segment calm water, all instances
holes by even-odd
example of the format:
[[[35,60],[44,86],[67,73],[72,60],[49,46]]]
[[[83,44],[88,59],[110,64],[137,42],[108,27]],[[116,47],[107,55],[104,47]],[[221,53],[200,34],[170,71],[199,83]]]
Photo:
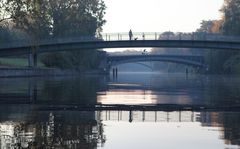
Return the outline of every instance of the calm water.
[[[240,105],[240,77],[236,76],[211,76],[175,74],[119,74],[117,78],[103,76],[87,77],[77,77],[27,78],[18,78],[0,79],[0,145],[2,149],[15,148],[70,148],[77,149],[81,148],[86,149],[144,149],[148,148],[155,149],[161,148],[168,149],[177,149],[181,148],[188,149],[240,149],[240,113],[236,111],[207,110],[197,111],[192,110],[186,111],[172,110],[168,111],[158,110],[106,110],[96,111],[92,109],[78,110],[78,107],[87,107],[97,105],[129,105],[129,107],[139,105],[180,105],[184,106],[215,107],[237,106]]]

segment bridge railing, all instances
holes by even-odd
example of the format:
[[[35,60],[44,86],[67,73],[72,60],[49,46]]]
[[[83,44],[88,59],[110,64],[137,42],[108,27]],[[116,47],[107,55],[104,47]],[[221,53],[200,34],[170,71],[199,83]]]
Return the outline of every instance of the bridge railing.
[[[101,121],[122,121],[127,122],[125,121],[136,122],[196,122],[200,120],[200,114],[199,112],[183,111],[165,112],[159,111],[97,111],[96,114],[96,120]]]
[[[0,41],[0,48],[24,47],[43,45],[54,44],[61,44],[68,43],[81,42],[102,41],[117,41],[130,40],[129,33],[125,32],[127,33],[104,33],[100,36],[81,36],[77,37],[57,38],[50,38],[38,40],[28,39],[19,40],[15,41],[3,42]],[[198,33],[195,32],[191,33],[185,33],[177,32],[179,33],[165,32],[133,32],[132,40],[193,40],[214,41],[229,41],[240,42],[240,37],[236,36],[226,36],[219,34]]]
[[[179,32],[175,33],[169,32],[133,32],[132,40],[200,40],[219,41],[240,41],[240,37],[238,36],[227,36],[219,34],[209,33],[201,33],[197,32],[187,33]],[[102,34],[102,39],[105,41],[113,41],[126,40],[130,40],[129,33],[106,33]]]

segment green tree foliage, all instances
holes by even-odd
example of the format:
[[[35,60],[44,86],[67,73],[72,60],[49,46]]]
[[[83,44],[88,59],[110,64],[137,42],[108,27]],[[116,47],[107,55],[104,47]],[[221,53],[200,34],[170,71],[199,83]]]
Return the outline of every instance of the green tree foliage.
[[[97,33],[98,34],[102,31],[102,27],[106,21],[104,20],[104,16],[106,7],[103,0],[44,0],[0,0],[0,23],[7,19],[11,19],[12,22],[15,23],[15,27],[25,31],[29,34],[39,38],[45,38],[45,36],[53,35],[55,37],[62,37],[77,36],[84,35],[93,36]]]
[[[235,36],[239,36],[240,34],[240,0],[225,0],[223,6],[221,10],[222,14],[223,15],[221,20],[216,20],[204,21],[201,23],[201,27],[196,31],[202,31],[208,33],[219,33],[224,35]],[[206,50],[205,53],[206,62],[208,63],[209,67],[209,73],[239,73],[240,68],[239,53],[240,52],[232,51],[218,50],[214,50],[210,49],[212,50]]]
[[[240,0],[225,0],[223,6],[221,10],[222,14],[223,15],[221,20],[216,20],[202,21],[201,26],[197,31],[204,31],[207,33],[218,33],[231,36],[239,36],[240,34]],[[238,69],[240,68],[238,65],[240,64],[238,58],[239,60],[239,52],[220,50],[216,50],[210,49],[205,51],[205,59],[209,66],[209,73],[238,73],[239,71]]]
[[[210,20],[206,21],[204,19],[201,23],[201,25],[199,29],[198,28],[196,32],[211,33],[212,33],[212,29],[214,22],[215,21]]]
[[[55,38],[68,38],[84,36],[95,37],[96,35],[100,35],[100,33],[105,22],[104,17],[106,7],[103,0],[0,0],[1,4],[0,5],[0,23],[6,20],[10,20],[12,25],[17,29],[26,32],[32,41],[37,43],[38,39]],[[52,67],[69,68],[74,68],[78,69],[83,68],[95,68],[97,64],[98,53],[94,49],[87,52],[85,50],[76,52],[63,52],[55,54],[44,54],[42,57],[43,62],[48,66]]]
[[[103,28],[101,28],[105,22],[103,18],[106,8],[104,2],[101,0],[77,0],[71,1],[61,0],[57,1],[53,0],[49,0],[50,8],[50,13],[52,16],[52,24],[53,28],[52,33],[54,37],[61,37],[59,38],[71,37],[86,36],[93,37],[97,34],[98,36]],[[68,68],[80,70],[89,69],[95,69],[99,63],[98,54],[97,50],[91,49],[93,50],[87,50],[68,52],[63,52],[57,55],[61,57],[60,64],[58,59],[55,60],[59,67],[64,68]],[[47,56],[49,60],[53,62],[55,55],[53,54]],[[49,62],[45,57],[45,61],[43,58],[43,62]],[[54,56],[53,59],[51,55]]]
[[[6,6],[5,7],[5,11],[7,11],[10,16],[9,16],[12,20],[13,24],[14,22],[15,27],[27,33],[34,40],[44,38],[48,36],[51,30],[51,23],[50,25],[51,19],[49,13],[49,6],[47,1],[45,0],[7,0]]]
[[[105,22],[103,18],[105,13],[106,6],[102,0],[77,0],[71,1],[61,0],[57,1],[53,0],[49,0],[50,8],[50,13],[52,16],[52,24],[53,28],[52,33],[54,37],[61,37],[59,38],[72,37],[85,36],[94,37],[95,35],[99,35],[102,30],[102,27]],[[48,59],[43,58],[43,62],[49,66],[57,66],[61,68],[69,68],[79,70],[92,69],[96,69],[99,63],[99,56],[97,50],[91,49],[93,50],[87,50],[68,52],[63,52],[56,55],[52,54],[48,55]],[[49,65],[49,61],[55,63],[58,65]],[[61,59],[54,59],[57,58],[61,57]]]
[[[227,35],[240,36],[240,0],[225,0],[223,7],[221,10],[223,14],[223,19],[224,19],[222,32],[223,32],[224,35]],[[228,56],[224,64],[224,69],[227,70],[231,70],[231,72],[238,73],[240,72],[240,69],[239,52],[228,52],[227,54]]]
[[[205,62],[207,63],[208,67],[208,73],[224,73],[224,69],[223,64],[224,66],[224,60],[227,59],[228,55],[225,54],[227,54],[226,51],[221,50],[207,49],[204,54],[205,56]],[[220,29],[216,29],[215,24],[216,26],[218,21],[214,20],[206,20],[208,21],[203,20],[201,23],[201,24],[200,28],[196,30],[197,33],[195,34],[196,38],[197,39],[201,39],[203,35],[207,34],[208,33],[220,33]],[[215,32],[214,30],[215,28]]]
[[[223,20],[224,18],[223,27],[223,34],[230,35],[240,35],[240,0],[225,0],[223,7],[221,10],[221,11],[223,14]]]
[[[103,18],[105,13],[105,9],[106,7],[103,1],[101,0],[72,0],[68,1],[64,0],[49,0],[50,6],[51,7],[50,12],[52,16],[53,28],[53,35],[57,37],[62,37],[77,36],[81,35],[88,36],[93,36],[97,33],[100,33],[102,28],[101,28],[105,22]]]

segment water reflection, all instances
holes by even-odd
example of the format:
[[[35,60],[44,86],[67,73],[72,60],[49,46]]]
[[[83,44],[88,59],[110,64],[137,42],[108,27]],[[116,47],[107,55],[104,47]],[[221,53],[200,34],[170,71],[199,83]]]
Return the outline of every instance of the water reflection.
[[[240,86],[238,85],[240,82],[240,77],[234,76],[206,76],[190,75],[187,77],[181,74],[147,74],[129,75],[119,74],[118,79],[114,80],[105,76],[85,77],[60,77],[48,78],[12,79],[14,78],[6,79],[0,79],[0,102],[2,103],[6,102],[23,103],[50,104],[78,104],[93,105],[97,103],[106,104],[126,104],[130,105],[147,104],[159,104],[202,105],[214,106],[225,105],[240,105]]]
[[[119,110],[111,111],[95,111],[92,109],[85,111],[80,111],[72,109],[71,111],[65,110],[39,110],[39,107],[46,106],[86,106],[98,104],[110,104],[129,105],[130,107],[134,105],[153,105],[157,104],[164,105],[189,105],[210,106],[214,107],[219,106],[240,106],[240,77],[234,76],[213,76],[189,75],[188,77],[180,74],[136,74],[129,75],[119,74],[117,78],[113,79],[105,76],[79,77],[28,78],[10,78],[0,79],[0,130],[1,148],[109,148],[121,148],[114,146],[114,138],[119,139],[121,133],[128,140],[134,139],[126,136],[133,136],[132,132],[135,131],[136,138],[141,136],[139,144],[144,143],[151,146],[146,140],[153,137],[152,145],[161,146],[163,142],[153,140],[167,138],[170,146],[173,136],[169,136],[168,132],[179,134],[175,139],[183,141],[178,143],[184,144],[184,140],[193,139],[185,133],[188,132],[197,132],[192,134],[195,139],[192,144],[195,148],[199,147],[206,148],[237,148],[240,144],[240,114],[239,112],[203,111],[180,111],[176,110],[172,111],[144,110],[137,111],[131,110],[123,111]],[[212,137],[210,142],[217,143],[212,146],[206,146],[206,138]],[[129,148],[133,142],[130,141],[126,147]],[[137,146],[140,149],[145,147]]]
[[[234,76],[212,76],[190,75],[187,77],[183,74],[122,74],[116,79],[110,79],[108,86],[108,90],[98,95],[98,102],[105,104],[162,104],[203,105],[214,106],[229,105],[240,105],[240,88],[238,84],[240,83],[240,77]]]
[[[16,148],[67,148],[71,149],[80,148],[92,149],[97,147],[99,145],[101,146],[105,141],[105,137],[103,134],[103,127],[102,123],[95,120],[95,112],[80,112],[60,111],[56,112],[46,111],[26,111],[24,106],[21,113],[14,111],[14,107],[11,106],[13,111],[9,110],[7,111],[12,113],[7,113],[2,117],[1,115],[0,129],[1,149]]]
[[[132,139],[133,132],[137,133],[134,135],[140,135],[142,140],[138,140],[140,144],[158,147],[166,143],[152,139],[152,144],[146,144],[145,140],[152,138],[164,139],[162,137],[168,138],[170,134],[175,134],[175,138],[172,135],[172,139],[183,140],[179,145],[195,146],[195,148],[199,148],[199,146],[206,148],[238,148],[240,144],[239,140],[240,128],[239,130],[240,117],[240,113],[230,112],[204,112],[182,111],[162,112],[164,111],[36,111],[33,106],[26,105],[21,107],[12,105],[5,107],[1,106],[0,125],[0,136],[1,148],[67,148],[71,149],[82,148],[90,149],[97,148],[109,148],[113,147],[115,139],[124,134],[125,139]],[[211,140],[210,144],[206,144],[201,142],[207,138]],[[124,146],[127,148],[131,148],[132,144],[129,142]],[[192,142],[190,141],[186,144],[185,140],[197,139]],[[170,148],[172,142],[168,142],[168,146],[165,148]],[[178,146],[172,147],[177,149]],[[151,136],[147,135],[151,132]],[[210,146],[218,144],[218,146]],[[135,131],[129,131],[133,129]],[[188,135],[185,133],[191,133]],[[139,147],[140,149],[145,147]]]

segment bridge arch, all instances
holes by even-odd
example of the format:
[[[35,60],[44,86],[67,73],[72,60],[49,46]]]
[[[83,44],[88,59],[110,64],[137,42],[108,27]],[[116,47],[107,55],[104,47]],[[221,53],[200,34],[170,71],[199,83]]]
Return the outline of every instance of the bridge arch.
[[[158,61],[161,62],[170,62],[175,63],[182,64],[194,67],[203,68],[207,67],[206,66],[204,63],[203,57],[201,56],[184,56],[166,55],[136,55],[132,56],[109,56],[107,62],[109,66],[107,67],[111,68],[110,67],[122,64],[131,63],[148,62]]]

